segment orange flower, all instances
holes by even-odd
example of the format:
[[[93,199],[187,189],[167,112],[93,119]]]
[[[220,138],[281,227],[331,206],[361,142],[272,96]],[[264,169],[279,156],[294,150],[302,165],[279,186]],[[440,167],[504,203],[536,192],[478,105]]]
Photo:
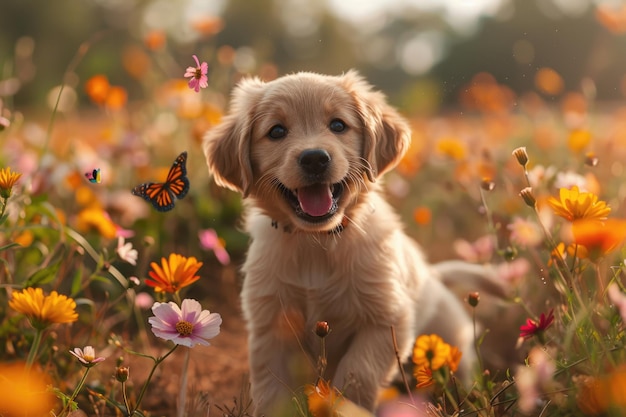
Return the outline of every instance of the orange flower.
[[[27,369],[23,363],[17,363],[9,364],[5,363],[0,365],[0,415],[7,416],[48,415],[55,405],[55,397],[51,390],[47,389],[47,385],[51,383],[49,376],[35,368]]]
[[[581,220],[575,221],[572,225],[572,233],[575,244],[584,246],[588,252],[591,259],[596,259],[616,249],[626,238],[626,220],[618,219],[609,219],[603,222],[593,220]]]
[[[444,342],[442,338],[435,334],[429,335],[422,335],[417,338],[413,352],[413,362],[419,367],[427,366],[433,371],[438,369],[447,364],[451,349],[450,345]]]
[[[588,130],[578,129],[572,131],[569,136],[568,141],[568,147],[574,152],[580,152],[588,146],[591,141],[592,135]]]
[[[424,206],[419,206],[421,207],[418,207],[414,210],[413,215],[415,221],[418,225],[422,226],[426,225],[430,223],[432,218],[432,214],[429,208]]]
[[[96,75],[87,80],[85,84],[85,91],[92,101],[99,104],[103,104],[106,100],[111,86],[110,85],[107,77],[103,75]]]
[[[148,32],[144,38],[144,43],[149,49],[154,51],[163,49],[166,43],[166,35],[164,31],[160,30],[152,30]]]
[[[114,222],[110,218],[106,212],[100,208],[96,207],[89,207],[80,211],[77,216],[75,223],[77,230],[83,233],[95,228],[102,236],[108,239],[111,239],[115,237],[117,232],[117,228]]]
[[[109,89],[109,92],[106,98],[105,104],[107,108],[114,110],[119,110],[123,108],[126,104],[127,100],[127,94],[126,90],[122,87],[114,86]]]
[[[573,221],[583,219],[589,219],[602,220],[606,219],[611,210],[604,201],[599,200],[595,194],[588,192],[580,192],[578,186],[574,186],[570,189],[560,188],[560,200],[553,197],[548,198],[548,203],[557,215],[562,217],[569,221]]]
[[[432,370],[428,366],[424,365],[425,366],[417,367],[415,369],[415,375],[417,382],[416,388],[425,388],[430,386],[434,384],[433,376],[432,375]]]
[[[194,257],[187,258],[179,254],[171,253],[169,259],[161,258],[161,266],[154,262],[151,263],[152,271],[148,271],[151,279],[146,279],[146,284],[155,288],[155,291],[160,292],[176,293],[181,289],[189,285],[198,280],[201,276],[195,275],[203,264]]]
[[[451,159],[459,161],[464,159],[467,153],[466,147],[464,143],[459,140],[455,138],[443,138],[445,139],[440,139],[436,146],[436,151],[441,155],[449,157]]]
[[[306,385],[303,392],[307,395],[308,408],[311,414],[315,417],[330,417],[336,415],[335,411],[337,407],[343,400],[341,393],[335,388],[331,388],[329,383],[321,378],[316,385]]]
[[[451,372],[456,372],[458,368],[462,356],[462,352],[455,346],[451,346],[449,355],[447,360],[447,364]]]
[[[564,87],[564,83],[563,79],[553,68],[544,67],[539,69],[535,76],[535,79],[534,79],[536,87],[543,93],[549,95],[557,95],[561,93]]]

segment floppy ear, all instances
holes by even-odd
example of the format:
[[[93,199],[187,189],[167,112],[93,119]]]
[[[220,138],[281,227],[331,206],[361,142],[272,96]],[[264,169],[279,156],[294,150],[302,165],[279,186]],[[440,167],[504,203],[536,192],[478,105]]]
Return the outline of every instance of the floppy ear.
[[[341,77],[344,85],[354,98],[357,111],[363,123],[364,132],[363,157],[369,165],[366,170],[368,179],[373,182],[396,165],[409,147],[411,138],[411,132],[407,122],[395,109],[388,104],[385,97],[381,92],[373,91],[372,87],[355,71],[349,71]]]
[[[264,83],[257,79],[247,79],[241,81],[233,92],[230,111],[222,120],[220,124],[208,131],[204,137],[203,148],[210,172],[214,175],[215,181],[219,185],[242,193],[245,198],[248,194],[253,180],[252,166],[250,159],[250,138],[253,119],[253,113],[259,98]]]

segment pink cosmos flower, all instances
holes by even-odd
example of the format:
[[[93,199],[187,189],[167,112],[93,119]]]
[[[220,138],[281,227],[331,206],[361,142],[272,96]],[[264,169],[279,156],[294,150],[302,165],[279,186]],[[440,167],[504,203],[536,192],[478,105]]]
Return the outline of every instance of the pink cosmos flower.
[[[70,350],[70,353],[74,356],[80,361],[83,366],[88,367],[94,366],[96,364],[105,360],[105,357],[96,357],[94,348],[91,346],[85,346],[85,349],[75,348],[74,350]]]
[[[196,67],[187,67],[184,77],[190,77],[188,84],[190,89],[192,89],[196,92],[199,92],[200,88],[204,88],[208,87],[208,79],[207,75],[208,71],[208,64],[205,62],[200,63],[196,55],[192,55],[196,63]]]
[[[120,236],[118,239],[118,243],[116,251],[120,259],[130,264],[135,265],[138,257],[138,251],[133,248],[131,242],[125,242],[124,238]]]
[[[165,303],[155,302],[151,309],[155,315],[148,320],[152,327],[152,332],[158,337],[166,340],[170,340],[177,345],[181,345],[192,347],[198,344],[210,346],[208,340],[218,335],[220,331],[220,327],[222,320],[221,316],[217,313],[211,313],[207,310],[202,310],[200,303],[196,300],[192,299],[183,299],[181,308],[174,302]]]
[[[206,229],[198,232],[198,235],[200,242],[201,247],[205,250],[212,250],[218,260],[222,265],[226,265],[230,263],[230,258],[228,252],[226,251],[222,242],[214,229]]]
[[[541,315],[538,323],[534,320],[528,318],[525,325],[520,326],[520,337],[526,339],[530,338],[537,335],[541,338],[544,330],[545,330],[551,325],[554,320],[554,316],[553,309],[551,309],[547,316],[543,313]]]

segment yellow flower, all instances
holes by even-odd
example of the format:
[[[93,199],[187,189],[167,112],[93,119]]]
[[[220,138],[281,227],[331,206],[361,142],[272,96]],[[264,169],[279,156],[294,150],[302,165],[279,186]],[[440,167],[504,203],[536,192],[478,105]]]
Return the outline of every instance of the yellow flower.
[[[333,417],[337,415],[336,408],[342,402],[343,398],[340,392],[335,388],[331,388],[329,382],[320,379],[316,385],[305,385],[304,392],[307,397],[308,408],[311,414],[315,417]]]
[[[578,129],[572,131],[569,136],[568,141],[568,147],[574,152],[580,152],[587,147],[591,140],[591,133],[586,130]]]
[[[90,207],[80,211],[77,216],[76,221],[76,226],[77,230],[83,233],[95,228],[103,237],[110,239],[114,238],[117,232],[117,228],[106,212],[100,208],[96,207]]]
[[[22,175],[21,173],[11,172],[11,167],[0,169],[0,195],[6,199],[10,197],[12,188]]]
[[[447,364],[450,355],[451,347],[446,343],[438,335],[433,334],[429,335],[422,335],[417,338],[413,352],[413,361],[418,367],[427,366],[433,371],[438,369]]]
[[[151,263],[152,271],[149,271],[149,275],[152,280],[146,278],[146,284],[155,288],[155,291],[160,292],[176,293],[182,288],[187,286],[198,280],[200,276],[195,275],[203,264],[202,262],[198,262],[195,257],[188,258],[181,255],[172,253],[168,259],[161,258],[161,266],[154,262]]]
[[[9,306],[16,311],[25,314],[30,320],[34,327],[38,328],[42,328],[55,323],[70,323],[78,320],[78,315],[75,310],[76,304],[74,300],[64,295],[60,295],[56,291],[52,291],[47,297],[41,288],[34,288],[30,287],[18,292],[13,292],[11,300],[9,302]]]
[[[577,186],[574,186],[570,189],[560,188],[560,199],[550,197],[547,201],[557,215],[562,217],[569,221],[573,221],[583,219],[605,220],[612,209],[607,206],[606,202],[599,200],[595,194],[588,192],[580,192]]]
[[[464,159],[467,153],[466,147],[464,143],[458,139],[454,138],[444,138],[440,139],[436,146],[436,150],[440,155],[449,157],[451,159],[459,161]]]

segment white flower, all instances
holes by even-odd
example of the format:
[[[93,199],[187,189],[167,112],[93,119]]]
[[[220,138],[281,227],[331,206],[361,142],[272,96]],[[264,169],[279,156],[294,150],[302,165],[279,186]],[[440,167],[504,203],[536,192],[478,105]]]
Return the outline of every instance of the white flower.
[[[124,237],[119,236],[118,239],[118,244],[116,250],[117,253],[120,258],[121,259],[135,266],[138,257],[138,251],[132,248],[132,243],[128,242],[125,243]]]
[[[85,349],[75,348],[74,350],[70,350],[70,353],[74,356],[80,361],[83,366],[90,367],[96,364],[105,360],[105,357],[96,357],[94,348],[91,346],[85,346]]]

